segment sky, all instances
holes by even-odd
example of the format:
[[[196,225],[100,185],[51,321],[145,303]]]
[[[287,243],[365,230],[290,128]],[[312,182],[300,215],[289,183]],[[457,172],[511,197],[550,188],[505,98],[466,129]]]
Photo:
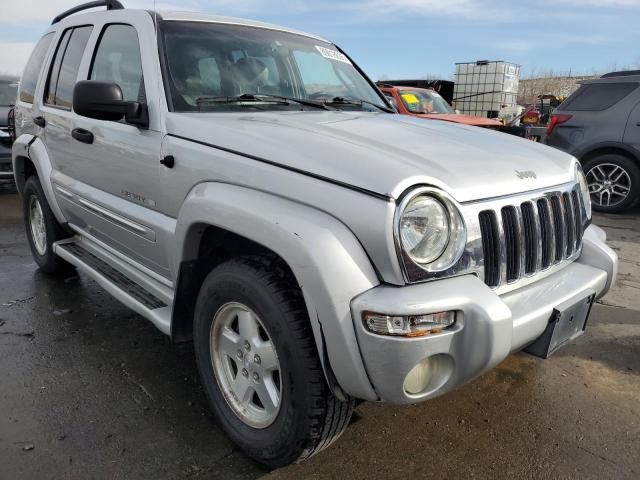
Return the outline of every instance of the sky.
[[[640,68],[640,0],[315,0],[156,0],[157,9],[192,10],[214,14],[244,17],[283,25],[319,35],[339,45],[374,79],[413,78],[452,78],[456,63],[481,59],[510,61],[521,65],[523,76],[539,76],[548,72],[582,74],[601,73],[615,69]],[[34,44],[55,15],[83,0],[0,0],[0,73],[20,73]],[[152,9],[154,0],[121,0],[126,7]]]

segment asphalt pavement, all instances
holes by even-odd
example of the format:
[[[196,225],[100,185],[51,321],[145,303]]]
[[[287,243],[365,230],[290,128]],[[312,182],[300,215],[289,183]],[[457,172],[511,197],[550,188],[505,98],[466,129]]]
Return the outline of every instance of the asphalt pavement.
[[[0,480],[28,479],[322,479],[523,478],[640,479],[640,212],[617,216],[595,216],[595,223],[604,227],[621,260],[619,285],[593,308],[587,333],[546,361],[519,352],[472,383],[448,395],[418,405],[399,407],[370,403],[361,404],[348,431],[332,447],[304,463],[271,472],[238,452],[209,412],[198,380],[191,344],[173,344],[144,319],[128,310],[82,273],[48,276],[38,272],[25,238],[20,201],[12,187],[0,183]]]

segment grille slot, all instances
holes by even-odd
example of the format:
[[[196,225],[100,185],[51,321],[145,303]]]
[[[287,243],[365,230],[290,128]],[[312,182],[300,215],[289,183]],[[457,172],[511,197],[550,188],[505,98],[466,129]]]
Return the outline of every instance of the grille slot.
[[[562,260],[564,253],[564,246],[565,230],[563,214],[560,199],[558,196],[552,196],[550,200],[553,220],[553,225],[555,237],[555,252],[554,263],[558,263]]]
[[[551,192],[515,205],[501,205],[480,211],[478,215],[484,260],[484,282],[491,287],[498,287],[505,283],[514,283],[525,276],[532,276],[556,264],[573,259],[579,251],[582,244],[583,228],[583,211],[580,194],[576,189],[557,192]]]
[[[581,206],[580,199],[577,192],[574,190],[571,195],[573,200],[573,213],[575,224],[575,237],[576,235],[575,243],[575,247],[576,251],[579,250],[582,244],[583,227],[582,223]]]
[[[541,266],[543,270],[550,266],[554,250],[553,236],[553,226],[548,201],[545,199],[540,199],[537,203],[540,222],[540,232],[542,243],[542,251]]]
[[[480,212],[479,217],[484,257],[484,263],[485,283],[492,287],[498,286],[500,282],[500,246],[499,233],[496,215],[494,211],[487,211]]]
[[[526,202],[521,205],[521,209],[523,222],[523,233],[525,240],[525,274],[532,274],[535,270],[538,259],[537,251],[538,239],[538,232],[536,228],[535,214],[533,204],[530,202]]]
[[[562,197],[564,209],[564,221],[566,228],[566,242],[565,255],[567,258],[571,256],[573,252],[575,245],[575,241],[574,237],[575,231],[575,222],[573,214],[573,208],[572,201],[568,193],[564,193]]]
[[[508,282],[516,280],[519,276],[519,270],[521,253],[519,248],[520,242],[520,238],[518,224],[518,218],[516,208],[512,206],[502,208],[502,218],[506,251],[506,277]]]

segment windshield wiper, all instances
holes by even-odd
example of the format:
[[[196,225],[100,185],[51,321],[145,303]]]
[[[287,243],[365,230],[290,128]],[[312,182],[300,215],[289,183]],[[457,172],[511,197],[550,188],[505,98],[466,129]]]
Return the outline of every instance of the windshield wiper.
[[[355,105],[361,105],[365,104],[373,106],[384,112],[389,113],[396,113],[388,108],[380,105],[373,102],[358,98],[352,97],[335,97],[330,100],[327,100],[323,103],[328,104]]]
[[[326,110],[334,110],[324,102],[316,101],[307,99],[275,95],[265,94],[258,94],[257,97],[263,97],[272,98],[290,101],[301,104],[301,105],[310,106]]]
[[[291,102],[294,102],[303,105],[326,110],[334,110],[323,102],[319,102],[305,99],[267,94],[244,94],[236,96],[205,96],[199,97],[195,100],[197,105],[233,103],[250,102],[266,102],[287,105]]]
[[[195,103],[199,106],[205,104],[223,104],[230,103],[253,102],[265,102],[265,100],[258,97],[252,94],[241,94],[243,95],[231,96],[200,96],[195,99]],[[270,100],[266,100],[272,103],[287,104],[289,103],[285,101]]]

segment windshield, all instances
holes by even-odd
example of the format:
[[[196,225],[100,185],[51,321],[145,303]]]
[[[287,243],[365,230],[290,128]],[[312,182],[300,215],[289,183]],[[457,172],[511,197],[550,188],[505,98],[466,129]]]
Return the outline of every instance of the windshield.
[[[405,106],[411,113],[426,114],[454,114],[455,112],[451,106],[436,92],[432,90],[400,90],[400,96]]]
[[[216,111],[306,109],[312,105],[269,99],[266,95],[317,101],[321,106],[324,101],[333,109],[380,110],[374,107],[388,108],[377,92],[346,57],[332,44],[300,35],[260,28],[224,24],[180,21],[164,21],[162,25],[162,38],[164,48],[166,84],[174,111]]]
[[[0,82],[0,106],[7,106],[16,104],[17,94],[17,90],[18,86],[17,82],[11,83]]]

